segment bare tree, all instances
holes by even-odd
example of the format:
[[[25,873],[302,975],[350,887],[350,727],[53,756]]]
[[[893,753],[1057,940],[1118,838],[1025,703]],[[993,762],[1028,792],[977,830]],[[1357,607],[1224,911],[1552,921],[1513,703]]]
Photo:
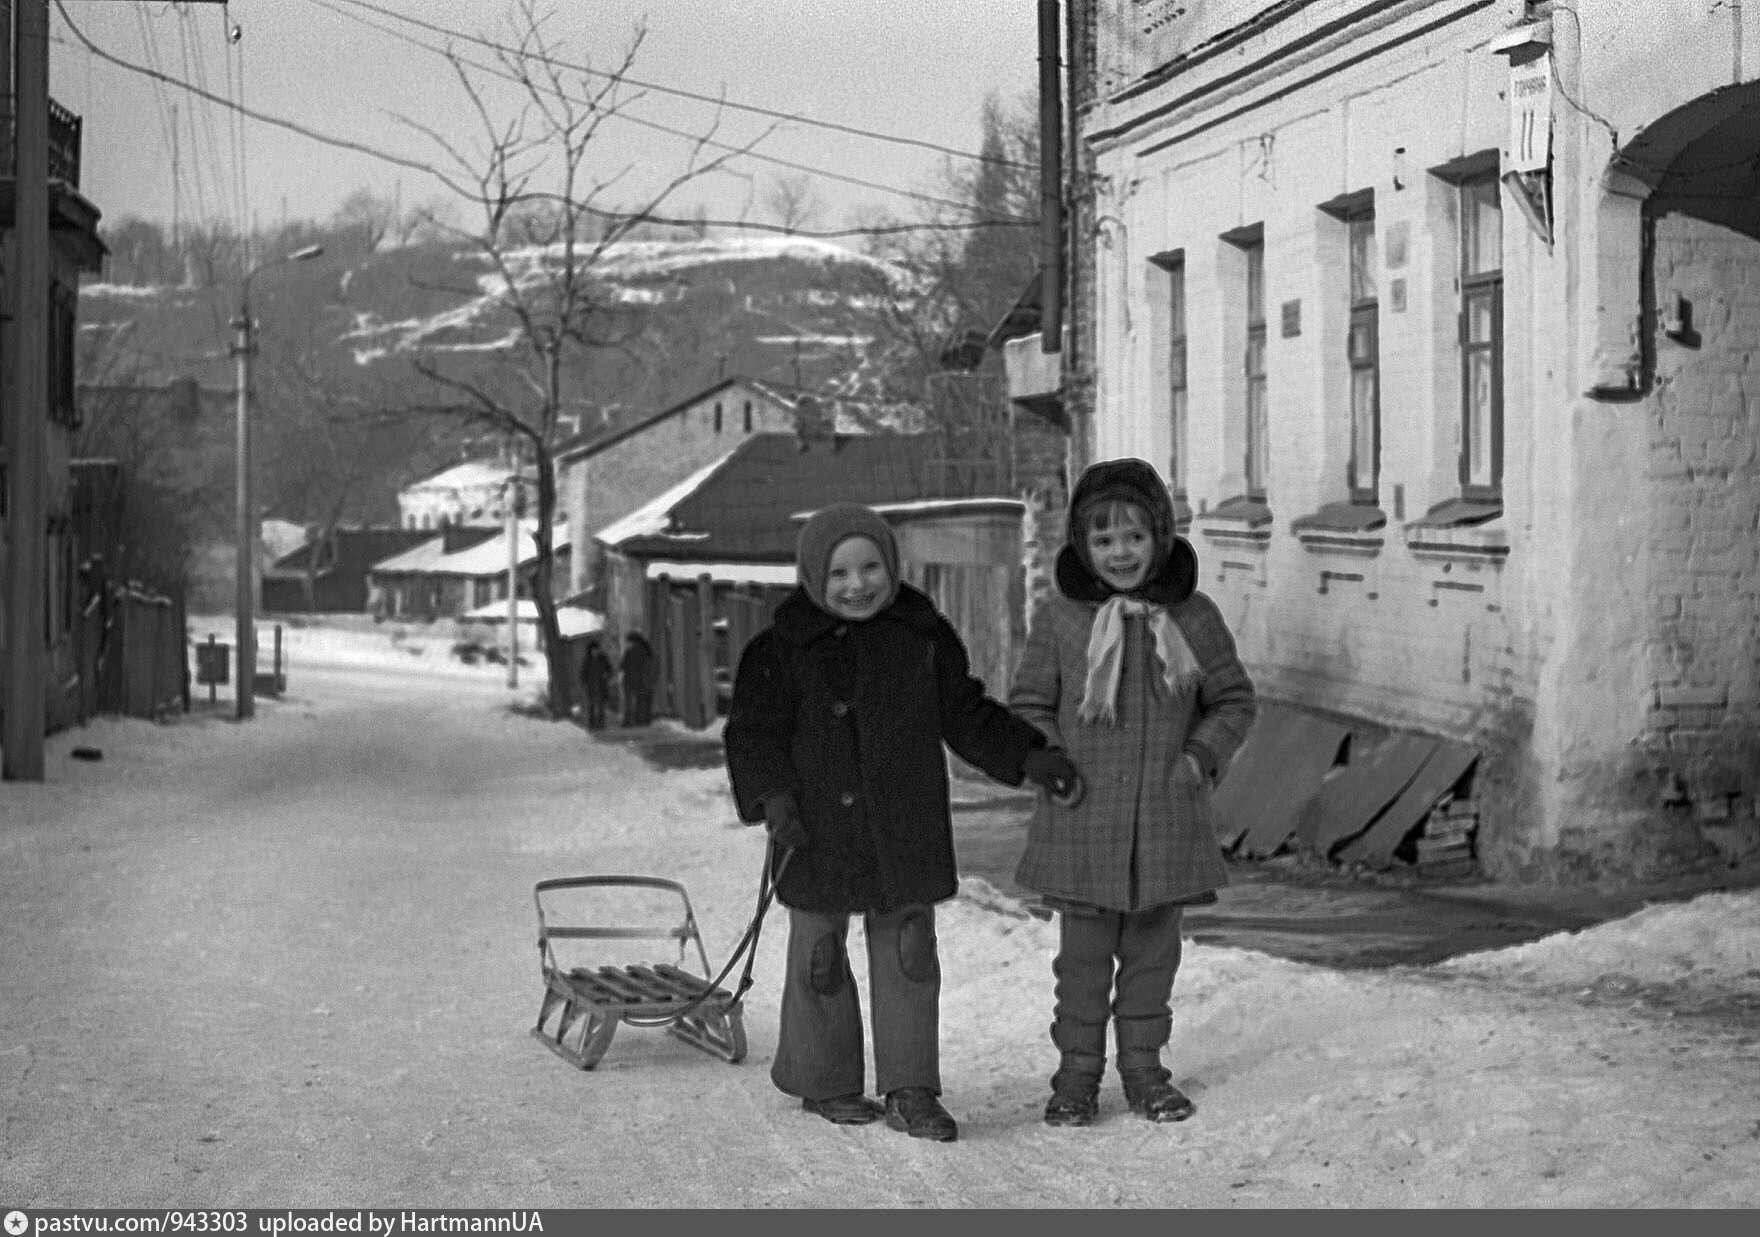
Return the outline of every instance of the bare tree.
[[[375,252],[397,225],[399,213],[397,203],[391,199],[380,197],[367,188],[360,188],[348,195],[339,205],[332,217],[332,227],[349,236],[369,254]]]
[[[823,215],[822,206],[812,188],[811,178],[804,173],[773,176],[765,196],[765,204],[775,221],[785,232],[792,233],[817,224]]]
[[[510,324],[512,341],[496,355],[429,352],[415,360],[416,369],[444,395],[421,409],[502,438],[535,480],[535,563],[530,582],[549,670],[548,709],[553,717],[565,716],[571,690],[552,589],[555,572],[556,450],[572,422],[563,414],[577,403],[565,389],[565,374],[607,351],[632,350],[643,331],[645,310],[625,304],[603,270],[619,243],[633,236],[682,187],[754,148],[766,134],[741,147],[728,147],[713,138],[720,119],[685,152],[678,171],[641,195],[634,209],[618,209],[613,198],[634,168],[603,172],[595,145],[603,130],[639,96],[627,82],[646,30],[638,23],[622,56],[607,72],[567,74],[564,58],[546,33],[548,18],[533,0],[517,0],[510,15],[511,45],[497,52],[494,77],[511,83],[518,107],[503,115],[489,100],[483,70],[455,55],[450,62],[477,118],[476,144],[413,120],[404,121],[430,137],[443,153],[441,177],[477,212],[473,227],[454,229],[488,268],[495,288],[493,310]],[[463,299],[483,295],[476,284],[455,289]]]

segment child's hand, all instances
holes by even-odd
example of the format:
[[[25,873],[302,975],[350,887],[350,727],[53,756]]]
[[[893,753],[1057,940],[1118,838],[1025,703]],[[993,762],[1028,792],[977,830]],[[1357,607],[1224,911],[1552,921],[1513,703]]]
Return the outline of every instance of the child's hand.
[[[766,826],[769,835],[777,847],[783,850],[804,850],[808,847],[809,836],[800,815],[798,805],[793,794],[789,792],[780,792],[769,796],[764,802]]]
[[[1039,748],[1029,753],[1023,762],[1023,772],[1026,777],[1040,786],[1057,802],[1069,807],[1082,796],[1082,783],[1079,771],[1062,750],[1055,748]]]

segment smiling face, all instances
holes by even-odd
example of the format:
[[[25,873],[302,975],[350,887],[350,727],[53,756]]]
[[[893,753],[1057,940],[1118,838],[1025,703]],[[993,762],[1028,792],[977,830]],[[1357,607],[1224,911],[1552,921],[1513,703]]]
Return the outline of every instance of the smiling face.
[[[1147,577],[1154,558],[1155,542],[1146,514],[1134,504],[1117,502],[1097,511],[1085,535],[1085,547],[1090,564],[1101,581],[1114,591],[1127,592],[1140,587]]]
[[[825,591],[827,608],[836,616],[855,621],[871,618],[891,599],[893,582],[878,545],[868,537],[857,536],[845,539],[833,550],[828,565]]]

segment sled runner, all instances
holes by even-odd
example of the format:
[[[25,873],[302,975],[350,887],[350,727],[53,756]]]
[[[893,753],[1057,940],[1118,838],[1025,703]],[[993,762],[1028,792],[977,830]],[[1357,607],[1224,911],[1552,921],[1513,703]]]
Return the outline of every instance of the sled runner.
[[[587,1071],[594,1067],[610,1045],[620,1023],[664,1028],[676,1037],[730,1063],[742,1061],[747,1049],[741,1000],[710,978],[712,972],[688,895],[681,883],[659,877],[606,875],[551,879],[538,882],[534,890],[539,926],[538,944],[545,991],[533,1035],[570,1064]],[[559,891],[614,888],[674,892],[683,906],[681,921],[627,927],[552,923]],[[555,941],[610,940],[677,940],[679,958],[673,963],[565,966],[559,961]],[[693,946],[703,974],[699,976],[684,968],[687,952]],[[546,915],[546,895],[551,895],[552,917]]]

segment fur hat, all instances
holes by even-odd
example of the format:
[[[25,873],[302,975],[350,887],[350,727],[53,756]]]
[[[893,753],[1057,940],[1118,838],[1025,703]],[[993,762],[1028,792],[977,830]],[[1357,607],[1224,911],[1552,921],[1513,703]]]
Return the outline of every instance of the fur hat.
[[[830,560],[837,547],[851,537],[866,537],[875,544],[891,579],[891,591],[880,608],[884,609],[896,597],[900,580],[899,554],[895,535],[883,517],[866,505],[839,502],[813,513],[801,530],[797,547],[797,572],[801,587],[811,601],[822,610],[833,613],[825,600]]]

